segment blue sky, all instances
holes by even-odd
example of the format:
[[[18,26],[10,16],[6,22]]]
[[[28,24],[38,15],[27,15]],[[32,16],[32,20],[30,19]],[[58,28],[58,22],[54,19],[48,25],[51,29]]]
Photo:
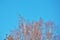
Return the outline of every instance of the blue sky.
[[[60,26],[60,0],[0,0],[0,40],[3,40],[5,38],[5,34],[10,32],[10,30],[17,28],[18,24],[18,18],[19,20],[18,16],[19,14],[23,16],[25,19],[30,21],[35,20],[39,20],[40,17],[42,17],[44,21],[46,21],[50,20],[54,21],[56,25]],[[58,27],[56,28],[59,30],[58,28],[60,28],[60,27]],[[59,32],[59,31],[56,32],[60,33]]]

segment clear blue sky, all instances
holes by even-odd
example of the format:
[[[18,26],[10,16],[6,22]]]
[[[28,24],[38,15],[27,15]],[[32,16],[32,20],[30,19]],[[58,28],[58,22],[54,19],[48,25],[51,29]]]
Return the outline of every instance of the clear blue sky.
[[[21,14],[26,20],[31,20],[32,21],[32,20],[39,20],[40,17],[42,17],[44,19],[44,21],[48,21],[48,20],[51,20],[54,21],[56,25],[60,25],[60,0],[0,0],[0,40],[3,40],[5,38],[5,34],[10,32],[10,30],[17,28],[18,25],[18,15]],[[60,28],[60,27],[57,27],[57,28]],[[59,29],[58,29],[59,30]],[[59,32],[59,31],[58,32]]]

